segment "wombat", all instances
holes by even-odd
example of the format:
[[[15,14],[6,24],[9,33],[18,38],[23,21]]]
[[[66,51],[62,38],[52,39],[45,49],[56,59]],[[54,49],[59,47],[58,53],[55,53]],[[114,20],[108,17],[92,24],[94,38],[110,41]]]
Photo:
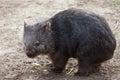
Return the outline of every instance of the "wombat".
[[[96,14],[91,12],[87,12],[80,9],[76,9],[72,8],[73,9],[68,9],[60,12],[55,15],[49,19],[44,21],[44,22],[37,23],[33,25],[26,25],[28,24],[24,23],[24,35],[23,39],[25,47],[25,52],[28,57],[33,58],[39,55],[40,54],[44,54],[49,56],[52,62],[53,67],[51,70],[57,73],[61,73],[64,69],[69,58],[76,58],[78,61],[78,71],[74,74],[80,76],[89,75],[91,71],[93,71],[95,67],[99,67],[101,64],[103,62],[112,58],[113,56],[114,51],[116,47],[116,41],[114,36],[108,24],[104,18]]]

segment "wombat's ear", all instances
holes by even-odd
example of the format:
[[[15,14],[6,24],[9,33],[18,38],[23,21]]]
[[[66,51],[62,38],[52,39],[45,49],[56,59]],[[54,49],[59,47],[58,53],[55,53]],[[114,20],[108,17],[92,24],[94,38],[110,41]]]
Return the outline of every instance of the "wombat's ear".
[[[24,27],[26,27],[27,23],[25,21],[24,23]]]
[[[42,27],[46,30],[44,31],[50,31],[51,29],[51,22],[46,22],[44,26]]]
[[[24,32],[26,30],[27,24],[28,23],[24,22]]]

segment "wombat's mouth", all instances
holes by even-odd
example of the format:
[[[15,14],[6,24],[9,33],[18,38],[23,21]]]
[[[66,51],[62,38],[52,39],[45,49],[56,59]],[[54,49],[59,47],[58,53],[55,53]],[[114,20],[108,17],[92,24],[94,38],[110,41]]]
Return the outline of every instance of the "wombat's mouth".
[[[33,58],[37,56],[28,54],[27,55],[29,58]]]
[[[40,54],[46,54],[47,52],[47,47],[44,45],[39,45],[39,46],[26,49],[27,48],[24,49],[26,54],[29,58],[33,58],[39,55]]]
[[[30,52],[25,54],[30,58],[34,58],[39,54]]]
[[[33,49],[29,50],[25,50],[26,55],[30,58],[34,58],[38,55],[38,51],[36,49]]]

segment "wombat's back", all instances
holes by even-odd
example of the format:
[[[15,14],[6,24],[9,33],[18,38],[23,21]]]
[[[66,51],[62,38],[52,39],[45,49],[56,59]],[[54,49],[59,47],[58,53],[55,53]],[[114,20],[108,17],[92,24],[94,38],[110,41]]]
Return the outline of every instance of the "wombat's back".
[[[56,50],[63,49],[61,50],[65,51],[70,54],[76,55],[77,50],[80,49],[82,51],[86,51],[87,49],[94,52],[105,51],[111,52],[111,54],[112,54],[116,46],[116,42],[111,30],[110,30],[109,26],[104,18],[101,17],[93,13],[89,12],[84,12],[83,10],[75,9],[70,9],[63,11],[57,14],[51,19],[52,21],[52,29],[54,34],[53,35],[55,43],[55,46]],[[107,50],[104,50],[105,49]]]
[[[105,19],[93,13],[89,12],[84,12],[83,10],[75,9],[69,9],[64,11],[63,11],[57,14],[52,18],[51,19],[52,23],[51,27],[52,26],[53,35],[55,43],[55,48],[56,50],[60,50],[64,51],[72,56],[76,56],[77,52],[79,52],[79,54],[83,53],[88,54],[88,55],[92,53],[98,56],[102,54],[102,55],[106,55],[111,58],[115,49],[116,45],[116,41],[114,37],[110,28]],[[110,54],[112,55],[109,55]]]

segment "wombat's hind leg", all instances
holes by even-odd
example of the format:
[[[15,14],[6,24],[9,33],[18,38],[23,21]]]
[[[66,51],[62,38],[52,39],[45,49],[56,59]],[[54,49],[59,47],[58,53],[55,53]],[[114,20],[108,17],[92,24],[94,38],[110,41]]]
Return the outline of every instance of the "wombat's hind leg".
[[[78,70],[75,74],[75,75],[80,76],[88,76],[92,73],[97,72],[101,71],[100,70],[101,63],[93,64],[93,62],[92,64],[90,60],[84,57],[83,60],[79,59],[78,60]]]
[[[78,71],[74,74],[77,76],[89,76],[89,74],[91,73],[93,66],[92,68],[92,64],[91,66],[88,62],[80,61],[78,59]]]

